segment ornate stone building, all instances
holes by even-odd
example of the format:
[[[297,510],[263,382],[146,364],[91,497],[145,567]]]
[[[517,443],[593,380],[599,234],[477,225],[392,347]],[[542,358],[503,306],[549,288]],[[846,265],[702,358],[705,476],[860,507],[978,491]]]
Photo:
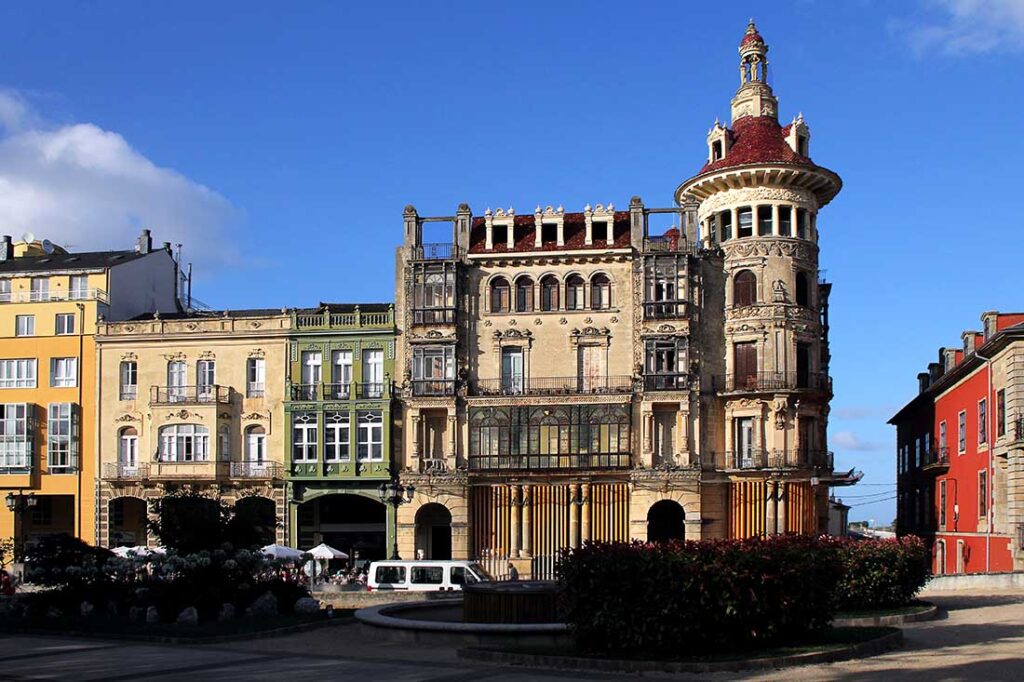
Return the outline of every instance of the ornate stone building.
[[[396,308],[400,330],[395,368],[401,404],[394,429],[395,457],[404,482],[417,485],[416,501],[399,510],[397,532],[402,555],[470,557],[501,568],[511,559],[523,574],[549,575],[558,549],[592,540],[737,537],[784,532],[825,532],[829,486],[849,480],[834,476],[825,436],[831,387],[828,375],[828,284],[819,279],[817,213],[841,189],[840,177],[809,159],[809,129],[801,116],[780,127],[776,100],[767,80],[767,47],[751,23],[740,46],[741,85],[733,100],[731,128],[716,122],[708,136],[708,158],[699,173],[676,188],[674,207],[653,209],[634,196],[625,211],[602,203],[575,213],[548,206],[526,214],[500,209],[477,216],[463,203],[453,216],[423,217],[410,205],[404,213],[404,243],[397,253]],[[452,225],[451,242],[425,243],[424,234],[436,221]]]

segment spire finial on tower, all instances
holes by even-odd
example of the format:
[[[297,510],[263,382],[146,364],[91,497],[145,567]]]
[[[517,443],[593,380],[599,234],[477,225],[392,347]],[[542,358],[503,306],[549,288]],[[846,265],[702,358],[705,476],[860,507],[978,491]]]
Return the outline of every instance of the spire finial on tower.
[[[776,115],[777,105],[768,82],[768,62],[767,55],[769,48],[760,34],[752,17],[739,46],[741,83],[737,96],[733,103],[733,121],[745,115]]]

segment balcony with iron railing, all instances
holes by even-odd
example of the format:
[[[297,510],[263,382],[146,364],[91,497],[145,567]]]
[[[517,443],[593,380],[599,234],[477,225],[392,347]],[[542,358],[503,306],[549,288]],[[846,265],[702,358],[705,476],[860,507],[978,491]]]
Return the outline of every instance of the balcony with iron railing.
[[[537,471],[607,469],[625,469],[630,467],[631,458],[629,453],[576,453],[572,454],[471,455],[468,458],[469,471]]]
[[[664,374],[645,374],[644,379],[644,389],[647,391],[659,391],[684,390],[688,389],[690,376],[686,373],[668,373]]]
[[[721,393],[746,392],[793,391],[831,392],[831,379],[826,373],[808,372],[752,372],[743,374],[733,374],[719,375],[712,378],[712,389]]]
[[[284,468],[281,463],[273,462],[263,462],[233,461],[229,463],[229,476],[233,479],[260,480],[284,480]]]
[[[644,312],[645,319],[670,319],[686,317],[688,313],[688,301],[684,300],[663,300],[661,301],[647,301],[643,302]]]
[[[456,317],[456,309],[453,307],[442,307],[438,308],[413,308],[413,323],[419,325],[451,325],[455,323]]]
[[[815,468],[832,469],[834,460],[833,453],[829,451],[796,449],[792,450],[763,450],[751,449],[747,450],[709,452],[701,455],[701,465],[704,470],[724,471],[754,469]]]
[[[699,249],[699,245],[690,243],[680,236],[663,236],[649,236],[644,238],[643,243],[643,249],[645,253],[675,253],[696,255]]]
[[[412,247],[412,259],[417,260],[452,260],[460,258],[460,252],[458,246],[449,242],[442,242],[440,243],[425,243],[419,246]]]
[[[108,293],[102,289],[89,289],[54,290],[44,291],[19,291],[0,293],[0,303],[27,303],[81,301],[94,301],[104,304],[109,304]]]
[[[382,399],[390,397],[390,383],[384,382],[363,382],[355,384],[356,392],[356,397],[360,399]]]
[[[392,307],[385,311],[363,311],[357,305],[351,312],[336,312],[327,307],[321,310],[313,311],[296,311],[292,312],[293,320],[293,328],[300,330],[313,330],[317,329],[332,330],[357,329],[379,329],[386,330],[394,327],[394,312]]]
[[[209,459],[198,459],[189,461],[157,461],[148,465],[150,480],[214,480],[225,477],[228,472],[230,462],[216,461]]]
[[[229,404],[231,399],[231,387],[214,384],[209,385],[187,386],[152,386],[150,404],[155,405],[186,405],[209,404]]]
[[[940,447],[922,453],[922,470],[934,473],[942,473],[948,470],[950,465],[948,447]]]
[[[388,391],[388,384],[356,384],[349,382],[341,383],[310,383],[292,384],[290,388],[291,401],[300,401],[348,400],[354,396],[361,398],[372,398],[387,397]],[[371,395],[375,392],[383,392],[383,395]],[[363,388],[368,386],[377,388],[371,390]]]
[[[579,375],[566,377],[509,377],[497,379],[479,379],[473,385],[472,395],[477,396],[542,396],[588,394],[622,394],[631,393],[633,389],[633,378],[629,376],[611,376],[589,377]]]
[[[117,463],[104,463],[102,467],[102,476],[104,480],[125,481],[135,481],[146,480],[150,478],[150,467],[146,464],[132,465]]]
[[[420,397],[447,397],[455,395],[455,379],[414,379],[412,382],[412,395]]]

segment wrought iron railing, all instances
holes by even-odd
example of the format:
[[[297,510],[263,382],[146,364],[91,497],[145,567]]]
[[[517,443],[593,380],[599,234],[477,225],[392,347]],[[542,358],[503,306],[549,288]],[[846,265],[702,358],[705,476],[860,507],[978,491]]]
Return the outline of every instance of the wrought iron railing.
[[[834,461],[833,453],[829,451],[796,449],[792,450],[755,450],[722,451],[703,453],[700,458],[702,468],[706,470],[771,469],[810,467],[831,469]]]
[[[151,388],[151,404],[185,404],[230,403],[231,387],[212,384],[210,385],[186,386],[155,386]]]
[[[586,377],[577,376],[563,377],[508,377],[500,379],[484,379],[476,381],[473,393],[478,396],[509,395],[561,395],[584,394],[614,394],[631,392],[633,387],[632,376],[614,376]]]
[[[150,470],[149,465],[143,464],[134,466],[117,463],[104,463],[102,469],[104,479],[111,480],[144,480],[149,478],[150,474]]]
[[[443,308],[413,308],[413,323],[426,325],[437,324],[455,324],[456,310],[453,306]]]
[[[338,382],[334,383],[324,384],[323,388],[324,392],[324,399],[331,400],[344,400],[350,398],[351,394],[351,382]]]
[[[650,253],[683,253],[695,255],[699,252],[699,246],[688,242],[682,236],[672,237],[661,235],[663,236],[651,236],[644,238],[643,245],[643,251]]]
[[[570,469],[621,469],[630,467],[630,453],[610,453],[578,454],[555,454],[545,455],[537,454],[515,455],[470,455],[468,461],[470,470],[520,470],[524,471]]]
[[[46,291],[23,291],[0,293],[0,303],[20,303],[62,301],[96,301],[105,304],[109,302],[107,292],[102,289],[94,288],[90,289],[52,290]]]
[[[356,384],[356,393],[358,398],[363,399],[378,399],[388,397],[389,393],[389,384],[381,382],[365,382]]]
[[[242,479],[279,480],[284,478],[284,468],[280,463],[272,462],[256,463],[258,462],[230,462],[230,478]]]
[[[722,392],[745,392],[789,390],[831,391],[831,379],[826,373],[808,372],[748,372],[750,373],[720,375],[713,377],[712,383],[714,390]]]
[[[948,447],[940,447],[924,452],[923,457],[922,468],[926,470],[940,470],[947,469],[950,465]]]
[[[684,300],[674,300],[672,301],[645,301],[643,305],[644,307],[644,314],[647,319],[667,319],[683,317],[687,315],[688,302]]]
[[[453,396],[455,393],[455,379],[414,379],[412,382],[412,391],[414,396],[421,396],[425,397],[438,396]]]
[[[452,243],[425,243],[420,246],[412,248],[412,258],[418,260],[447,260],[456,259],[460,256],[458,246]]]
[[[684,390],[688,387],[689,379],[689,375],[685,373],[674,373],[672,374],[648,374],[644,376],[644,388],[648,391],[671,390]]]

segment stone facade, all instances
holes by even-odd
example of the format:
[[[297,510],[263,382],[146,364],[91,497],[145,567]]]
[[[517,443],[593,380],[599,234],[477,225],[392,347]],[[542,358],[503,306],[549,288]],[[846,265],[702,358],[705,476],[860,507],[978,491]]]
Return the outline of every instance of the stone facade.
[[[708,135],[709,153],[704,170],[678,187],[672,208],[650,208],[635,196],[624,211],[601,203],[574,213],[548,206],[522,215],[509,207],[474,216],[466,203],[453,216],[423,217],[410,205],[404,212],[404,244],[397,251],[396,306],[400,330],[395,368],[401,407],[395,417],[395,459],[403,481],[417,487],[415,502],[398,510],[398,541],[403,556],[474,558],[501,573],[510,561],[524,574],[549,575],[558,549],[588,540],[742,537],[783,532],[824,532],[827,528],[829,486],[851,482],[833,475],[826,439],[830,385],[827,312],[830,287],[819,276],[817,213],[842,187],[838,175],[809,161],[809,131],[801,116],[783,129],[777,122],[777,104],[767,80],[767,48],[751,24],[740,50],[743,80],[733,104],[733,128],[717,124]],[[424,242],[424,225],[449,222],[452,240],[441,243]],[[423,531],[426,517],[450,520],[450,530]],[[676,222],[662,235],[652,226],[667,218]]]

